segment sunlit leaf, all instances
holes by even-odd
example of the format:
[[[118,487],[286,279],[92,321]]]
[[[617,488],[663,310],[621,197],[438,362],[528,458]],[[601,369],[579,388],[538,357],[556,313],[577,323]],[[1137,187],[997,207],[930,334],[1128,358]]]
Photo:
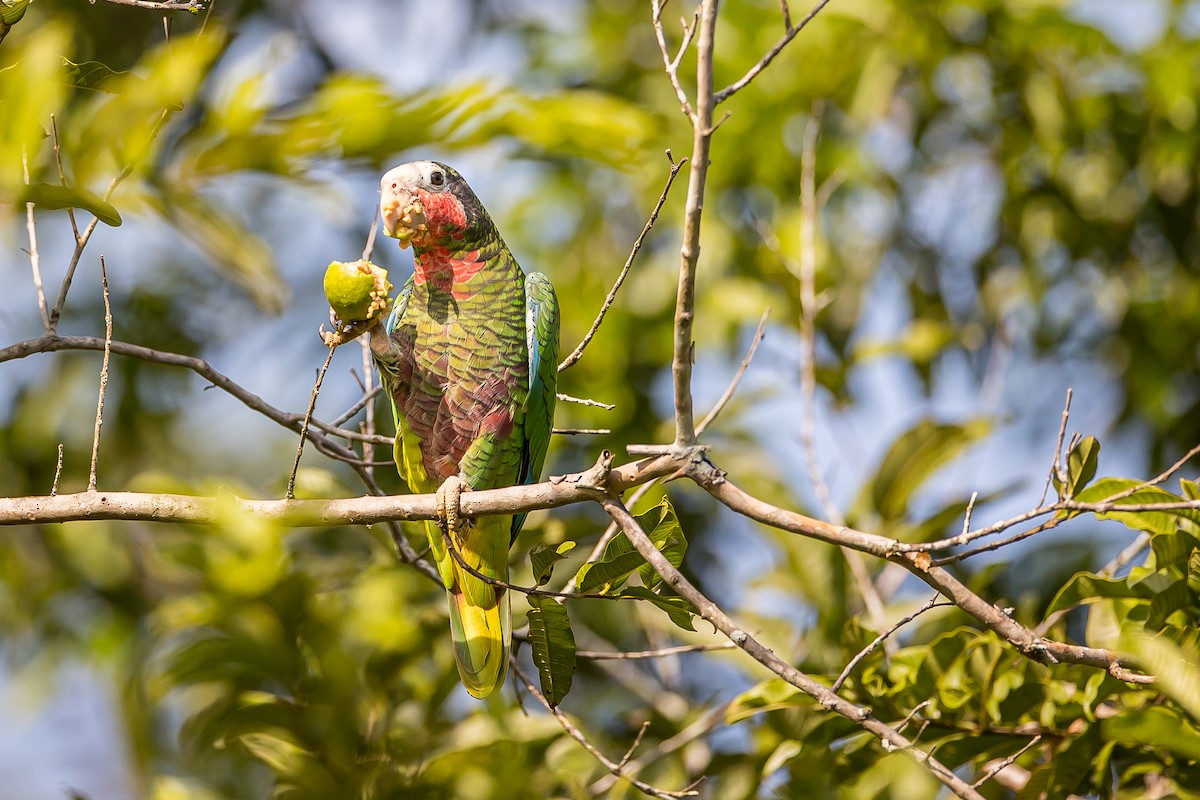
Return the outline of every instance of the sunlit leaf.
[[[985,436],[991,429],[991,421],[979,419],[963,424],[941,424],[927,419],[921,421],[895,441],[875,472],[866,482],[855,505],[855,515],[861,515],[875,509],[884,520],[891,521],[902,519],[907,513],[909,503],[914,493],[943,466],[958,457],[967,446]]]
[[[1156,487],[1145,487],[1118,499],[1109,499],[1142,484],[1136,480],[1120,478],[1102,478],[1077,494],[1075,500],[1081,503],[1111,503],[1115,506],[1178,503],[1183,502],[1183,498]],[[1130,511],[1116,511],[1097,513],[1097,518],[1118,520],[1129,527],[1152,534],[1173,533],[1183,519],[1200,525],[1200,511],[1188,508],[1177,509]]]
[[[570,690],[576,666],[576,645],[566,609],[556,598],[530,595],[528,599],[530,606],[527,616],[529,627],[529,638],[533,651],[533,659],[538,668],[542,691],[551,706],[557,706]]]
[[[657,592],[644,587],[631,587],[622,591],[618,596],[624,598],[643,600],[651,602],[666,612],[673,623],[684,630],[695,631],[692,617],[698,613],[692,603],[682,597],[676,596],[665,596]]]
[[[1150,598],[1153,593],[1145,586],[1131,585],[1126,578],[1106,578],[1090,573],[1077,573],[1059,591],[1046,610],[1047,615],[1088,602],[1100,599],[1127,598]]]
[[[637,570],[649,586],[658,584],[658,576],[636,550],[623,533],[619,533],[607,546],[600,560],[581,567],[576,576],[576,584],[581,592],[596,592],[605,593],[618,589]],[[644,530],[655,546],[675,567],[681,563],[686,547],[686,540],[668,500],[665,495],[660,505],[636,516]]]
[[[140,79],[131,73],[123,71],[116,71],[98,61],[89,61],[77,63],[63,58],[68,83],[78,88],[111,93],[119,91],[144,91],[143,87],[139,86]]]
[[[115,227],[122,225],[121,215],[113,206],[90,192],[65,186],[42,183],[29,185],[19,200],[22,204],[31,202],[44,209],[54,210],[72,208],[87,210],[108,225]]]
[[[1101,729],[1104,736],[1132,746],[1144,745],[1170,751],[1191,759],[1200,759],[1200,728],[1188,721],[1179,710],[1160,706],[1154,706],[1134,712],[1126,712],[1101,721]]]
[[[816,701],[796,687],[780,678],[773,678],[762,682],[736,696],[726,710],[725,719],[726,724],[732,724],[758,714],[801,706],[814,706]]]
[[[1141,635],[1131,635],[1122,638],[1121,643],[1155,678],[1155,684],[1191,714],[1194,723],[1200,724],[1200,653],[1194,647],[1185,649],[1163,636]],[[1198,729],[1191,757],[1200,759],[1200,729]]]
[[[555,546],[539,543],[530,550],[530,559],[536,587],[547,582],[550,578],[555,564],[564,558],[577,544],[573,541],[565,541]]]

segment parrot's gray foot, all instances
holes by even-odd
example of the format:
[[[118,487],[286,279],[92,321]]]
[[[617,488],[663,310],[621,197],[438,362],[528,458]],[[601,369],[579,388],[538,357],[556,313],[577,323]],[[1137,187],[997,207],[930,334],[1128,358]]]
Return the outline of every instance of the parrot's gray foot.
[[[460,541],[460,534],[463,524],[461,513],[460,499],[462,491],[469,491],[470,487],[457,475],[448,477],[436,491],[438,522],[440,527],[451,536],[452,541],[456,544]]]
[[[346,323],[340,321],[333,323],[336,327],[331,331],[326,330],[323,323],[319,329],[319,333],[325,345],[332,348],[352,341],[375,326],[379,321],[381,317],[378,315],[370,319]]]

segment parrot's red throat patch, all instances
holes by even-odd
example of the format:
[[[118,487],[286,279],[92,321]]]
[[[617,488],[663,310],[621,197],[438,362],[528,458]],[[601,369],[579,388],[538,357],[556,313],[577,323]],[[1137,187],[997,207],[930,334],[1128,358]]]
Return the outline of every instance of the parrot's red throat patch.
[[[431,288],[450,293],[457,299],[461,300],[473,294],[475,289],[466,286],[486,265],[486,259],[481,258],[479,249],[451,252],[446,246],[425,249],[415,253],[414,264],[414,282],[418,284],[428,284]]]

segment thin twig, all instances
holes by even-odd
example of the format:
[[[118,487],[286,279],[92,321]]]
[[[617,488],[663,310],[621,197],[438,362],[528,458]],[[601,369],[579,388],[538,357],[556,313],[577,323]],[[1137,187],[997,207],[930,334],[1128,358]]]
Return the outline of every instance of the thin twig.
[[[720,104],[745,87],[764,70],[810,21],[827,5],[830,0],[820,0],[798,24],[788,27],[784,34],[768,52],[736,82],[716,93],[714,98],[715,104]]]
[[[654,659],[686,653],[701,652],[707,652],[734,649],[735,645],[731,642],[726,641],[721,643],[711,644],[699,644],[674,646],[651,650],[635,651],[601,651],[577,650],[576,657],[594,660],[631,660]]]
[[[1011,756],[1004,759],[987,770],[978,780],[971,784],[973,788],[977,788],[985,783],[1006,768],[1012,764],[1022,755],[1041,741],[1042,737],[1040,734],[1035,736],[1027,743]]]
[[[320,388],[331,362],[335,350],[335,346],[330,346],[324,363],[319,371],[310,395],[309,403],[302,422],[295,456],[284,499],[292,500],[295,496],[294,492],[297,474],[305,442],[307,438],[308,430]],[[370,477],[370,467],[365,467]]]
[[[868,656],[882,643],[904,626],[932,608],[954,606],[950,601],[938,602],[941,594],[934,594],[923,606],[916,611],[904,617],[889,629],[879,634],[864,648],[857,653],[847,664],[832,686],[832,691],[839,692],[842,686],[852,673],[854,669],[862,660]]]
[[[75,235],[76,243],[65,274],[54,306],[49,315],[50,327],[48,333],[52,334],[56,331],[76,269],[86,246],[97,226],[99,218],[94,216],[81,233],[76,226],[73,209],[67,208]],[[131,162],[123,167],[121,171],[111,179],[102,199],[107,203],[116,189],[132,172],[137,162]],[[150,131],[148,139],[151,143],[155,139],[170,114],[170,109],[164,109]],[[52,115],[52,128],[54,132],[56,159],[58,156],[58,144],[56,124]],[[60,179],[66,184],[59,161]]]
[[[619,778],[627,781],[644,793],[654,797],[669,799],[698,795],[696,791],[689,789],[674,791],[664,790],[641,781],[623,769],[621,765],[611,760],[600,751],[559,708],[550,704],[522,669],[516,658],[510,658],[510,663],[515,675],[519,677],[526,689],[559,723],[567,734],[573,738],[611,773]]]
[[[57,458],[55,472],[51,490],[51,496],[57,496],[58,493],[59,483],[62,471],[64,454],[64,447],[63,443],[59,443],[57,447]]]
[[[756,329],[747,352],[723,394],[702,420],[696,426],[697,437],[713,422],[732,398],[742,378],[746,372],[756,352],[758,346],[765,334],[765,329],[771,310],[769,306],[764,312]]]
[[[89,474],[88,491],[95,491],[97,486],[97,466],[104,405],[109,373],[109,368],[113,330],[113,321],[105,261],[104,256],[100,256],[100,260],[105,318],[105,340],[99,383],[99,387]]]
[[[364,397],[371,396],[374,390],[373,379],[374,379],[373,360],[368,337],[359,337],[362,360],[363,376],[361,383]],[[375,404],[367,403],[365,411],[365,417],[362,424],[361,431],[364,435],[369,437],[375,435]],[[367,440],[362,442],[362,453],[364,462],[372,462],[374,457],[374,446],[373,441]],[[367,471],[373,478],[373,467],[367,466]]]
[[[815,289],[816,256],[815,239],[819,210],[816,183],[816,147],[820,135],[822,108],[819,103],[813,110],[804,132],[801,163],[801,206],[802,210],[800,258],[797,267],[800,289],[801,392],[804,405],[800,423],[801,449],[811,485],[823,513],[829,521],[844,525],[844,517],[835,502],[823,475],[815,443],[816,419],[816,318],[819,310]],[[862,556],[851,548],[842,547],[842,552],[855,587],[862,600],[872,625],[881,630],[885,629],[887,617],[882,597]],[[884,649],[889,656],[894,655],[896,648],[894,641],[884,640]]]
[[[603,428],[560,428],[556,427],[552,429],[552,433],[556,435],[611,435],[611,429]]]
[[[636,774],[649,765],[703,736],[722,724],[729,703],[725,702],[714,707],[677,733],[661,742],[652,750],[629,762],[626,770],[632,774]],[[617,779],[612,775],[606,775],[594,782],[589,788],[590,794],[594,797],[606,796]]]
[[[615,404],[604,403],[599,401],[571,396],[560,392],[556,394],[557,400],[585,406],[602,408],[606,410],[612,410],[616,407]]]
[[[29,244],[28,254],[32,272],[32,278],[38,303],[39,310],[45,331],[50,332],[50,318],[40,268],[40,257],[37,240],[35,217],[35,204],[31,202],[26,202],[26,227]],[[27,187],[31,184],[31,180],[26,149],[22,147],[22,162],[24,182]]]
[[[640,744],[645,734],[651,723],[651,720],[645,720],[634,740],[618,763],[618,768],[624,768],[628,763],[634,752]]]
[[[651,0],[652,16],[652,23],[662,58],[665,72],[672,86],[684,114],[695,124],[696,115],[692,108],[678,76],[678,69],[682,58],[692,41],[698,26],[701,10],[699,6],[695,10],[691,24],[684,24],[684,35],[674,59],[670,56],[661,19],[661,15],[665,0]]]
[[[1068,387],[1055,447],[1053,462],[1047,476],[1041,497],[1038,503],[1039,507],[1044,504],[1053,478],[1057,476],[1065,492],[1066,484],[1066,478],[1064,470],[1061,464],[1062,450],[1069,418],[1070,407],[1074,389]]]
[[[366,406],[376,397],[382,392],[382,385],[375,385],[371,391],[365,394],[353,405],[330,423],[330,425],[336,428],[342,425]]]
[[[158,3],[151,0],[106,0],[111,3],[158,11],[184,11],[195,14],[205,10],[204,4],[198,0],[164,0]]]
[[[633,243],[631,251],[623,267],[604,300],[600,310],[588,331],[574,350],[559,364],[557,369],[560,373],[574,365],[581,357],[584,350],[595,335],[616,298],[618,292],[629,273],[634,261],[642,246],[645,239],[653,227],[664,204],[677,174],[687,160],[686,158],[676,162],[672,159],[671,150],[666,150],[669,166],[669,174],[661,194],[641,232]]]

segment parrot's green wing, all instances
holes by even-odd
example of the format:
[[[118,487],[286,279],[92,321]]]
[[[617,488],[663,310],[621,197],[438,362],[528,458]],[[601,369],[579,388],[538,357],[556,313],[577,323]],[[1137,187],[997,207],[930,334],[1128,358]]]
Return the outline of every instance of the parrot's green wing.
[[[385,323],[385,331],[390,336],[396,329],[405,314],[413,289],[414,280],[411,275],[394,301],[392,310]],[[401,425],[401,417],[395,403],[393,392],[388,391],[389,404],[392,410],[396,433],[393,456],[403,478],[409,483],[408,477],[401,466],[403,463]],[[376,358],[376,364],[379,369],[385,387],[393,385],[396,379],[394,375],[384,375],[390,365]],[[409,491],[420,491],[409,484]]]
[[[529,390],[524,421],[525,442],[521,461],[520,484],[529,484],[539,482],[551,434],[556,401],[559,340],[559,313],[556,295],[549,279],[543,273],[530,273],[525,280],[526,324],[529,364]],[[523,514],[513,515],[510,539],[515,540],[527,515]]]

